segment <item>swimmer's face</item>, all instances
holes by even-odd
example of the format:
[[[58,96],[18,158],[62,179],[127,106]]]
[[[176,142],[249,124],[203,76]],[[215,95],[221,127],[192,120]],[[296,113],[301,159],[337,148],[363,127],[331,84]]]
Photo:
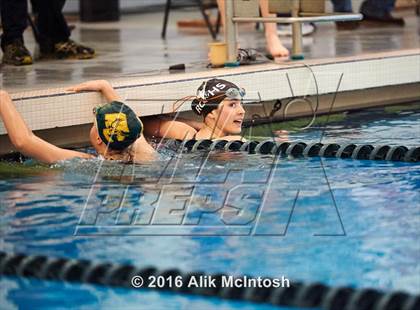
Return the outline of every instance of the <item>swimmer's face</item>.
[[[241,133],[243,120],[245,115],[245,111],[242,105],[241,100],[225,98],[219,105],[217,109],[211,113],[215,113],[216,120],[218,119],[216,126],[220,128],[224,133],[226,135],[236,135]]]

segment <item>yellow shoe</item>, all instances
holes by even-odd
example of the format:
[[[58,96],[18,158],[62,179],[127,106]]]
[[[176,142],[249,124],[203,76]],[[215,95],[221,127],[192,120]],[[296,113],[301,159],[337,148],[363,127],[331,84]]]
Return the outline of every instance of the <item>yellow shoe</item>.
[[[11,43],[5,45],[3,49],[3,57],[2,62],[5,64],[16,65],[14,66],[30,65],[34,62],[30,53],[24,45],[22,40],[21,39],[17,39]]]
[[[41,46],[40,50],[41,52],[41,58],[69,59],[90,59],[96,57],[95,50],[89,47],[84,46],[69,39],[69,40],[57,43],[50,47],[48,46]]]

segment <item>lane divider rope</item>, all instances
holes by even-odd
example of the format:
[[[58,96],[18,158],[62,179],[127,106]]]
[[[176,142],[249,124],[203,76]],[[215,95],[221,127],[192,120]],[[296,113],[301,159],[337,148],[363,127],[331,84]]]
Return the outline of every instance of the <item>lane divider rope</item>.
[[[375,146],[370,144],[364,144],[358,145],[350,143],[341,145],[334,143],[325,144],[321,143],[289,142],[275,142],[271,140],[261,141],[249,141],[245,142],[238,140],[231,141],[223,140],[214,140],[204,139],[202,140],[168,140],[168,143],[174,143],[178,150],[184,152],[194,152],[201,151],[203,152],[216,151],[245,152],[251,154],[277,155],[280,156],[298,158],[319,157],[364,160],[375,160],[398,161],[415,163],[420,161],[420,147],[414,147],[382,145]]]
[[[196,295],[241,301],[270,304],[276,306],[282,306],[312,308],[331,310],[416,310],[420,309],[420,295],[411,295],[407,293],[398,291],[394,292],[384,292],[369,288],[357,289],[349,287],[329,287],[321,283],[313,283],[291,282],[289,287],[222,287],[221,282],[222,277],[229,275],[221,274],[208,274],[201,272],[182,272],[176,268],[160,270],[152,266],[139,268],[135,266],[110,263],[97,263],[89,260],[79,259],[73,259],[16,253],[8,253],[0,250],[0,276],[13,276],[78,283],[84,283],[114,287],[133,288],[132,281],[133,276],[141,276],[144,280],[151,276],[175,277],[181,276],[183,280],[181,287],[169,287],[166,282],[164,287],[151,288],[143,285],[143,289],[156,290],[183,294]],[[206,276],[215,279],[216,286],[200,288],[187,286],[190,278],[199,276]]]

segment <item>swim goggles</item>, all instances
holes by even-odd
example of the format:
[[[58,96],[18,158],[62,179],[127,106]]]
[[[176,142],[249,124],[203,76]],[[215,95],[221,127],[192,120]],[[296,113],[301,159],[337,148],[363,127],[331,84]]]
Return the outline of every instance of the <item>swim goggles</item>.
[[[236,88],[230,88],[226,90],[225,95],[227,98],[232,99],[242,99],[246,94],[245,89],[241,88],[240,89]]]
[[[230,88],[220,94],[212,97],[206,98],[205,97],[197,96],[199,99],[207,101],[208,100],[212,100],[223,97],[226,97],[230,99],[239,100],[243,99],[243,98],[246,94],[245,90],[243,88],[237,89],[239,88]]]
[[[220,90],[221,93],[215,96],[206,96],[206,92],[207,84],[210,81],[205,81],[198,90],[197,93],[197,98],[201,99],[202,100],[212,100],[225,96],[230,99],[236,99],[241,100],[246,94],[245,90],[244,88],[240,88],[232,87],[226,90],[227,91]]]

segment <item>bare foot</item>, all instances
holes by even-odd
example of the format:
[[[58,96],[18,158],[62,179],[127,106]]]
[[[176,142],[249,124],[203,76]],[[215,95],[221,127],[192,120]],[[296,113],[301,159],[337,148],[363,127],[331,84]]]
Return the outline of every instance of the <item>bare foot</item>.
[[[285,48],[283,44],[281,42],[277,34],[273,35],[270,35],[266,37],[267,43],[267,49],[268,51],[274,58],[279,57],[285,57],[289,56],[289,52],[287,48]]]

